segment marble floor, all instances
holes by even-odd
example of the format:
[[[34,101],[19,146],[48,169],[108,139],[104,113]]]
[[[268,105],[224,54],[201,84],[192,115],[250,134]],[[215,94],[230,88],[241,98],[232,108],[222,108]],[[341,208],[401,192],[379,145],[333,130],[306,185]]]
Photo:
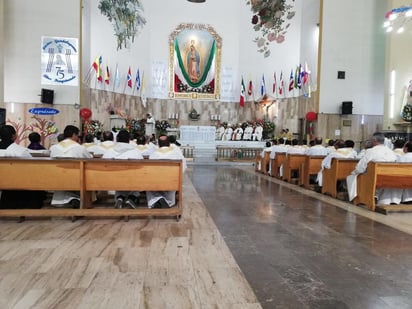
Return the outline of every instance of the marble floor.
[[[259,308],[412,308],[412,216],[408,214],[381,215],[362,208],[255,173],[252,166],[191,165],[186,172],[183,189],[184,209],[182,220],[178,222],[172,218],[131,218],[128,222],[119,218],[71,221],[65,218],[45,219],[28,219],[20,224],[14,219],[0,219],[0,308],[188,308],[254,309]]]

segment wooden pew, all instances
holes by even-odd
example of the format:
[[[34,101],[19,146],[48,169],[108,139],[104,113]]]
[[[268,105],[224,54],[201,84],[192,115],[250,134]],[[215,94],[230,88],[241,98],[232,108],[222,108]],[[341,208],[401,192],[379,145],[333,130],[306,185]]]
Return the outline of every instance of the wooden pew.
[[[310,176],[316,174],[320,171],[321,167],[322,160],[326,157],[324,156],[306,156],[304,163],[301,166],[299,173],[299,185],[303,185],[306,189],[311,189],[310,180]]]
[[[337,185],[338,181],[346,181],[346,177],[355,169],[356,165],[359,161],[358,159],[333,158],[331,164],[331,169],[324,169],[322,173],[323,173],[322,193],[330,195],[335,198],[337,197]]]
[[[262,159],[262,158],[259,152],[256,153],[255,162],[255,172],[260,172],[261,165]]]
[[[0,158],[0,174],[9,176],[0,178],[0,190],[48,190],[53,191],[57,190],[80,191],[81,209],[57,208],[27,209],[0,209],[0,216],[20,217],[25,216],[94,216],[98,217],[115,216],[175,216],[180,219],[182,212],[182,184],[183,180],[182,161],[178,160],[116,160],[94,159],[61,159],[39,158],[26,159],[14,158]],[[150,209],[146,207],[131,209],[100,208],[91,203],[91,193],[100,190],[139,191],[177,191],[177,205],[167,209]]]
[[[261,168],[260,172],[267,176],[268,173],[268,169],[270,161],[270,152],[266,151],[264,151],[264,155],[261,161]]]
[[[304,162],[306,157],[306,155],[302,154],[288,154],[284,162],[283,167],[283,172],[282,179],[290,183],[292,182],[292,175],[293,171],[299,172],[299,170],[301,166]]]
[[[358,175],[357,180],[357,195],[353,201],[355,205],[364,204],[373,212],[377,206],[375,202],[376,188],[389,188],[412,189],[412,163],[399,163],[393,162],[389,163],[377,162],[369,162],[366,173]],[[391,210],[412,210],[412,205],[379,205],[379,211],[386,213]]]
[[[279,170],[281,166],[284,162],[286,158],[286,153],[284,152],[277,152],[275,157],[274,159],[270,159],[271,169],[271,176],[273,177],[280,178],[279,171]]]

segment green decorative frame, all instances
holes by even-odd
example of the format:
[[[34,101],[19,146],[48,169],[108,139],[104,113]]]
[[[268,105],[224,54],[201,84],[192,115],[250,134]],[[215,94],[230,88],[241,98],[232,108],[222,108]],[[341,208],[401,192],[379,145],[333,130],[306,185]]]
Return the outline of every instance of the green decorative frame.
[[[220,97],[220,76],[221,54],[221,38],[211,26],[200,24],[180,24],[169,36],[169,98],[218,100]]]

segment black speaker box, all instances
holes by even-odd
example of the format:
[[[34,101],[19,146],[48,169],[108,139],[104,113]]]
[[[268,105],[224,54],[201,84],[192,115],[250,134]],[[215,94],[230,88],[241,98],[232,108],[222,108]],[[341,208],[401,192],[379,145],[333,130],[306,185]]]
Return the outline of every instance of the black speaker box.
[[[353,104],[353,102],[349,101],[345,101],[347,102],[342,102],[342,114],[352,114]]]
[[[6,121],[6,109],[2,108],[0,108],[0,126],[3,125],[5,125]]]
[[[45,88],[41,89],[41,102],[44,103],[49,104],[53,104],[54,98],[54,90],[48,89],[43,89]]]

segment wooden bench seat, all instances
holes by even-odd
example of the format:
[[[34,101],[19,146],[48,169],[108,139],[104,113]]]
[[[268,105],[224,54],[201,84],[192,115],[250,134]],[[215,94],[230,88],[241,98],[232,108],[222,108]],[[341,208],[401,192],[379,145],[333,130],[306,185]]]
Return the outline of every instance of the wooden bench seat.
[[[338,181],[346,181],[346,177],[355,169],[356,165],[359,161],[358,159],[333,158],[331,162],[331,169],[324,169],[322,173],[323,179],[321,193],[330,195],[335,198],[337,197],[337,187]]]
[[[279,175],[280,168],[284,162],[286,158],[286,153],[284,152],[276,152],[275,158],[274,159],[270,159],[271,169],[271,176],[273,177],[280,178],[280,173]]]
[[[290,183],[293,181],[292,176],[293,172],[299,173],[299,168],[300,170],[301,166],[305,161],[306,155],[302,154],[288,154],[283,164],[283,172],[282,179]]]
[[[353,201],[355,205],[364,204],[373,212],[377,206],[375,202],[376,190],[378,188],[389,188],[412,189],[412,163],[405,163],[369,162],[366,172],[357,176],[357,195]],[[391,210],[412,210],[412,205],[379,205],[380,210],[385,213]]]
[[[175,216],[179,219],[182,213],[182,184],[183,180],[182,161],[178,160],[117,160],[95,159],[61,159],[39,158],[26,159],[14,158],[0,158],[0,174],[8,177],[0,177],[0,190],[39,190],[54,191],[58,190],[69,191],[80,191],[80,209],[56,208],[26,209],[0,209],[0,216],[10,216],[14,217],[29,216],[104,216]],[[167,209],[150,209],[146,207],[131,209],[99,208],[91,202],[92,192],[102,190],[137,191],[177,191],[177,205]]]
[[[306,156],[305,160],[302,164],[299,173],[299,185],[303,185],[306,189],[311,189],[310,178],[311,176],[316,174],[320,171],[322,162],[325,157],[326,156]]]

